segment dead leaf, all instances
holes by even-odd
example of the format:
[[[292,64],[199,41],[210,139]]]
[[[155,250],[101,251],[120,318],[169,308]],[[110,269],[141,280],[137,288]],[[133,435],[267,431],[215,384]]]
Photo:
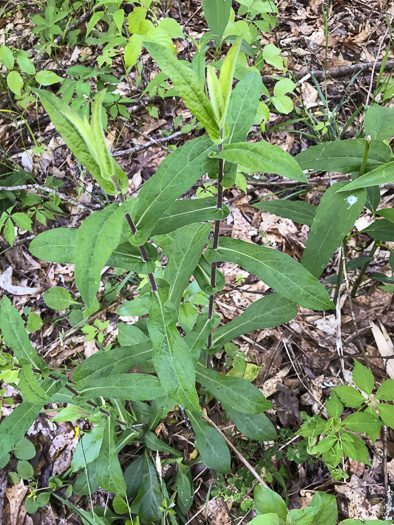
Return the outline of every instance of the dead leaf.
[[[22,296],[25,295],[33,295],[39,292],[42,288],[34,288],[23,286],[16,286],[12,284],[12,277],[13,269],[10,265],[0,276],[0,287],[2,288],[12,295]]]
[[[6,489],[6,495],[9,502],[10,512],[9,525],[18,525],[23,522],[26,514],[26,510],[23,502],[28,489],[24,484],[22,479],[18,484],[12,485]]]
[[[383,325],[379,321],[380,329],[375,323],[371,322],[371,326],[372,332],[380,354],[384,357],[394,356],[394,346],[386,330]],[[387,373],[390,378],[394,380],[394,364],[393,360],[387,360],[386,367]]]

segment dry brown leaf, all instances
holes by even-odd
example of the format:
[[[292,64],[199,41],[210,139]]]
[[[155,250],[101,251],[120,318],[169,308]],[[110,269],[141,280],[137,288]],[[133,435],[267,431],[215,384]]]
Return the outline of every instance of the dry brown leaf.
[[[6,495],[9,502],[10,512],[9,521],[9,525],[18,525],[23,522],[26,514],[26,510],[23,502],[26,494],[28,490],[25,486],[22,479],[18,484],[12,485],[6,489]]]
[[[371,326],[372,332],[380,354],[384,357],[394,356],[394,346],[386,330],[383,325],[379,321],[380,329],[375,323],[371,322]],[[387,360],[386,367],[387,373],[390,378],[394,380],[394,364],[393,360]]]

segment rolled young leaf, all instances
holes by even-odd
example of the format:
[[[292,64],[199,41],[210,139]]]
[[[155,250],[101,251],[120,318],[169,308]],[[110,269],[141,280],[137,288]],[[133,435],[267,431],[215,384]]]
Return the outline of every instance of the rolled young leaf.
[[[221,140],[220,133],[219,124],[212,106],[199,81],[198,77],[194,71],[176,58],[171,50],[159,44],[151,42],[144,42],[144,44],[150,54],[157,63],[162,71],[164,71],[172,81],[173,85],[181,97],[185,105],[204,126],[212,141],[219,144]]]
[[[150,300],[148,325],[149,333],[153,346],[153,362],[161,383],[167,394],[178,403],[185,407],[190,407],[194,410],[199,410],[199,401],[195,386],[195,373],[192,358],[188,347],[178,331],[176,324],[178,320],[177,308],[169,300],[169,284],[162,280],[158,283],[159,289],[157,293],[153,293]]]
[[[237,61],[241,46],[243,37],[239,36],[229,50],[224,60],[221,68],[219,80],[220,92],[222,99],[222,113],[220,119],[220,127],[222,128],[225,122],[228,108],[229,101],[232,90],[233,79]]]
[[[286,254],[273,249],[260,246],[240,240],[221,237],[218,250],[207,249],[205,253],[206,259],[210,262],[228,261],[238,264],[251,273],[257,276],[272,288],[285,297],[303,307],[317,310],[334,308],[325,289],[314,276],[299,263]]]
[[[256,301],[252,304],[239,316],[225,325],[220,327],[213,333],[212,346],[209,353],[215,353],[221,349],[226,343],[241,335],[254,331],[281,325],[287,322],[296,316],[298,312],[297,306],[286,298],[278,294],[270,294]]]
[[[353,192],[345,193],[339,193],[339,190],[346,187],[346,183],[340,182],[333,185],[326,190],[317,209],[302,258],[301,263],[317,278],[322,274],[328,262],[342,242],[345,236],[350,232],[364,207],[366,200],[366,194],[364,190],[357,190]]]
[[[221,153],[211,153],[209,157],[223,159],[238,164],[243,167],[252,172],[262,172],[278,174],[297,181],[307,182],[307,178],[304,174],[294,158],[278,146],[269,143],[264,141],[253,143],[243,142],[239,143],[225,144]]]
[[[37,353],[30,341],[21,317],[16,309],[12,304],[8,297],[4,295],[1,301],[0,318],[0,328],[4,339],[4,343],[12,350],[17,359],[24,359],[29,362],[32,367],[39,369],[46,375],[49,371],[48,366],[42,358]]]

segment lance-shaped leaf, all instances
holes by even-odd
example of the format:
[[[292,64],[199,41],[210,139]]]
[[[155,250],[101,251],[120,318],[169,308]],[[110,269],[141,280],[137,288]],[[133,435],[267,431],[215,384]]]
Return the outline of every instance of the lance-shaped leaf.
[[[217,148],[206,135],[188,142],[164,159],[156,172],[143,186],[131,210],[131,214],[137,228],[137,232],[132,239],[133,244],[139,245],[146,241],[158,221],[174,202],[194,184],[199,180],[199,178],[215,166],[215,160],[209,159],[208,154]]]
[[[162,235],[173,231],[187,225],[204,221],[221,220],[225,218],[229,215],[230,211],[226,205],[221,209],[217,208],[217,202],[215,197],[208,197],[201,199],[187,199],[177,200],[164,214],[158,221],[154,227],[152,232],[152,236],[157,235]]]
[[[177,92],[178,92],[186,106],[204,126],[211,139],[216,143],[220,143],[220,131],[218,121],[215,115],[212,105],[204,91],[195,72],[190,68],[176,58],[171,50],[159,44],[151,42],[144,42],[144,44],[150,54],[157,63],[162,71],[166,73],[171,80]]]
[[[369,226],[362,231],[366,233],[376,240],[394,242],[394,223],[388,220],[384,219],[379,219],[374,222]]]
[[[218,372],[207,368],[199,362],[196,367],[196,377],[199,383],[205,387],[210,393],[222,403],[231,409],[248,414],[257,414],[269,409],[273,405],[264,396],[259,389],[248,381],[242,378],[234,376],[224,376]]]
[[[87,306],[92,305],[99,287],[101,271],[112,252],[117,246],[119,242],[121,234],[121,228],[123,217],[122,209],[115,203],[102,210],[94,212],[83,222],[78,231],[75,250],[75,280],[82,297]]]
[[[136,366],[142,365],[152,358],[153,355],[151,341],[146,341],[136,345],[121,348],[117,348],[104,352],[98,352],[83,361],[76,369],[73,374],[73,379],[76,383],[86,378],[95,379],[106,377],[112,373],[116,374],[120,374]]]
[[[251,172],[262,172],[278,174],[294,180],[307,182],[307,178],[304,174],[294,158],[278,146],[269,143],[264,141],[253,143],[243,142],[239,143],[225,144],[221,153],[211,153],[210,158],[220,158],[237,164]]]
[[[103,178],[100,166],[101,158],[103,152],[98,152],[99,144],[95,144],[96,136],[92,137],[91,129],[87,120],[81,118],[79,114],[73,110],[64,102],[53,94],[44,90],[32,88],[32,90],[39,96],[40,100],[50,117],[52,122],[74,155],[88,170],[106,192],[110,194],[117,194],[118,192],[112,182]],[[122,192],[126,190],[128,186],[128,180],[126,175],[117,163],[112,159],[115,174]],[[109,155],[106,145],[105,146],[106,150]]]
[[[221,86],[214,70],[213,66],[210,63],[207,67],[207,83],[210,100],[217,119],[218,121],[222,123],[223,116],[224,112],[224,103],[222,91]]]
[[[24,401],[14,409],[4,420],[0,426],[0,458],[9,452],[14,445],[22,438],[32,425],[43,407],[44,403],[36,404]],[[48,377],[40,384],[46,394],[50,397],[56,393],[66,382],[66,377],[59,374],[59,381],[56,382]]]
[[[269,212],[284,218],[287,218],[297,223],[302,224],[311,225],[315,216],[316,210],[316,206],[303,201],[292,201],[285,199],[287,200],[264,201],[254,204],[253,207],[265,212]]]
[[[250,439],[258,441],[268,441],[277,439],[277,434],[274,426],[272,423],[264,413],[254,414],[246,414],[243,412],[234,410],[224,404],[223,406],[227,413],[233,421],[238,430]]]
[[[208,313],[203,313],[198,315],[195,327],[185,335],[184,339],[190,350],[194,364],[196,364],[200,356],[201,350],[203,346],[207,344],[207,340],[209,335],[213,329],[217,327],[221,320],[219,314],[214,314],[213,319],[208,319]]]
[[[343,173],[351,173],[359,170],[363,160],[365,149],[366,139],[351,139],[349,140],[326,142],[311,147],[296,156],[296,160],[302,169],[311,169],[315,171],[333,171]],[[371,140],[369,155],[366,169],[369,171],[389,161],[391,157],[391,149],[381,141]]]
[[[160,488],[155,467],[150,458],[146,451],[142,457],[143,461],[143,470],[142,483],[139,476],[133,483],[134,487],[140,481],[137,493],[130,507],[130,512],[138,515],[142,523],[149,524],[160,519],[162,512],[160,509],[163,499],[163,495]],[[132,485],[128,483],[128,495],[131,491]],[[139,470],[138,475],[141,475]]]
[[[77,389],[79,393],[78,400],[85,400],[100,397],[129,400],[137,401],[150,400],[165,396],[165,392],[157,378],[151,375],[138,373],[122,374],[111,374],[102,384],[96,377],[88,377],[80,381],[77,385]]]
[[[148,328],[153,347],[153,363],[162,385],[168,395],[175,401],[183,406],[199,411],[199,403],[195,385],[195,373],[191,353],[186,343],[179,333],[176,325],[178,318],[177,309],[169,299],[169,284],[160,280],[158,292],[152,294],[150,302]]]
[[[286,323],[297,315],[298,311],[297,305],[286,298],[278,294],[271,294],[256,301],[252,304],[239,316],[225,325],[218,328],[213,334],[212,349],[212,353],[216,353],[219,350],[228,342],[239,336],[250,332],[280,325]]]
[[[377,104],[374,104],[367,109],[364,120],[364,130],[365,134],[370,136],[372,139],[383,140],[390,138],[394,135],[394,108],[385,107]]]
[[[30,363],[32,367],[40,369],[45,374],[49,372],[48,367],[44,360],[37,354],[30,341],[23,322],[18,312],[6,295],[4,295],[1,302],[0,319],[0,327],[6,346],[12,350],[17,359],[23,359]]]
[[[114,438],[115,438],[115,418],[112,413],[107,419],[104,429],[103,440],[101,445],[100,452],[96,460],[97,476],[99,484],[104,490],[111,493],[125,495],[126,493],[126,486],[116,450]]]
[[[203,7],[208,26],[214,37],[216,48],[219,48],[223,34],[229,21],[231,9],[232,0],[203,0]]]
[[[112,157],[109,152],[105,139],[103,128],[104,124],[102,120],[102,114],[105,110],[102,108],[102,104],[106,91],[102,90],[98,94],[92,106],[91,129],[90,133],[91,135],[91,139],[94,145],[94,150],[98,164],[99,164],[100,168],[101,177],[107,181],[111,181],[113,176],[115,175],[115,165]]]
[[[330,300],[324,286],[307,270],[299,263],[286,254],[273,249],[259,246],[241,240],[226,238],[221,238],[218,250],[209,249],[204,253],[209,262],[229,261],[238,264],[251,273],[257,276],[272,288],[285,297],[303,307],[317,310],[333,308],[333,304]]]
[[[56,229],[47,230],[36,236],[30,244],[29,249],[34,256],[44,261],[53,262],[57,262],[65,264],[74,264],[74,256],[76,240],[78,230],[71,228],[54,228]]]
[[[146,243],[144,246],[148,256],[148,262],[144,262],[141,258],[141,254],[138,246],[133,245],[129,242],[125,242],[120,244],[114,249],[106,262],[106,266],[111,266],[128,270],[142,274],[153,273],[156,268],[156,261],[158,258],[158,253],[156,248],[150,243]]]
[[[366,194],[364,190],[357,190],[353,192],[345,193],[339,193],[338,191],[346,186],[346,183],[342,182],[333,185],[325,192],[318,207],[314,218],[301,262],[317,279],[322,273],[328,262],[342,242],[345,236],[349,233],[360,214],[366,202]]]
[[[239,36],[228,52],[223,62],[220,73],[219,81],[220,91],[222,98],[222,114],[220,120],[220,126],[222,127],[225,121],[230,97],[232,90],[233,79],[236,65],[243,37]]]
[[[386,184],[394,182],[394,161],[384,164],[370,171],[366,174],[358,178],[351,182],[341,189],[339,191],[343,192],[348,191],[353,191],[357,189],[364,188]]]
[[[31,365],[23,364],[19,374],[19,379],[18,388],[22,394],[23,398],[27,401],[32,403],[39,404],[43,405],[49,402],[51,402],[51,398],[47,394],[39,383],[37,379],[30,366]]]
[[[196,447],[201,456],[204,464],[209,468],[214,470],[219,473],[227,473],[231,472],[231,458],[229,450],[224,439],[217,431],[217,430],[205,422],[198,413],[190,411],[186,411],[195,434],[195,441]]]
[[[191,275],[199,261],[202,252],[206,244],[211,227],[210,224],[192,224],[178,230],[174,239],[169,248],[168,253],[169,260],[164,273],[164,279],[168,281],[170,285],[169,295],[168,299],[178,308],[184,291],[190,280]]]
[[[223,289],[225,285],[225,279],[223,274],[218,269],[216,272],[215,287],[211,287],[211,266],[204,256],[202,255],[197,265],[194,270],[193,274],[199,286],[203,291],[209,295],[213,295]]]

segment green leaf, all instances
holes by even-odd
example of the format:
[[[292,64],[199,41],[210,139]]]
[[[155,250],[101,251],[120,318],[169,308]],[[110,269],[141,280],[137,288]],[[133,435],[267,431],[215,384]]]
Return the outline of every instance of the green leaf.
[[[229,450],[223,437],[211,426],[202,419],[199,414],[195,412],[187,411],[187,414],[195,434],[195,441],[196,447],[201,456],[203,463],[209,468],[214,470],[218,473],[231,473],[231,458]]]
[[[128,370],[136,366],[142,365],[152,358],[152,346],[150,340],[146,342],[123,348],[117,348],[104,352],[98,352],[82,362],[75,370],[73,376],[73,380],[78,382],[86,378],[94,376],[95,378],[108,376],[112,372],[119,374]]]
[[[164,274],[164,279],[168,281],[170,285],[168,300],[172,302],[178,310],[183,293],[189,282],[192,274],[199,261],[203,250],[206,244],[211,228],[210,224],[200,224],[196,223],[185,227],[178,230],[168,250],[167,255],[169,259]]]
[[[137,494],[130,507],[130,512],[138,515],[142,523],[148,524],[159,519],[162,515],[160,508],[163,498],[157,478],[156,470],[146,451],[144,455],[144,468],[142,482]]]
[[[34,470],[31,464],[27,461],[22,460],[18,462],[17,467],[17,471],[20,477],[25,480],[33,479],[34,477]]]
[[[62,78],[52,71],[40,70],[35,76],[37,83],[43,86],[48,86],[62,81]]]
[[[14,66],[14,59],[12,51],[7,46],[3,45],[1,46],[0,47],[0,60],[7,69],[12,70]]]
[[[213,295],[224,288],[225,284],[225,279],[223,274],[218,270],[216,270],[216,274],[215,287],[211,287],[211,265],[202,254],[198,264],[194,270],[193,274],[198,284],[202,291],[209,295]]]
[[[211,103],[217,119],[221,123],[224,111],[224,103],[222,91],[221,86],[214,70],[213,66],[210,63],[207,67],[207,81],[208,91]]]
[[[8,73],[7,78],[7,84],[10,90],[15,94],[19,96],[21,96],[21,92],[23,85],[23,80],[19,72],[15,71],[12,71]]]
[[[81,294],[82,298],[87,306],[92,305],[99,287],[101,271],[107,260],[119,243],[121,234],[121,226],[123,218],[122,207],[120,208],[117,203],[108,206],[104,209],[93,213],[83,222],[78,231],[75,249],[75,281]]]
[[[394,241],[394,223],[385,219],[379,219],[374,222],[368,227],[362,231],[369,234],[372,238],[376,240],[387,241],[391,242]]]
[[[50,308],[57,310],[66,310],[70,306],[77,303],[77,301],[73,300],[70,293],[66,289],[58,287],[51,288],[43,294],[43,298],[46,305]]]
[[[273,513],[269,513],[267,514],[261,515],[256,517],[249,522],[249,525],[285,525],[285,523],[277,514]]]
[[[188,512],[193,502],[194,495],[193,484],[191,474],[191,468],[187,466],[180,462],[178,464],[176,483],[177,491],[177,504],[181,511],[184,515]]]
[[[183,456],[183,453],[166,444],[166,443],[158,438],[155,434],[151,432],[146,432],[144,439],[145,444],[150,450],[168,453],[177,457]]]
[[[165,391],[175,401],[185,407],[192,407],[199,411],[199,403],[197,393],[195,389],[195,376],[194,367],[189,349],[178,331],[176,324],[178,320],[177,308],[169,301],[169,291],[168,284],[164,281],[160,281],[158,292],[153,293],[150,301],[148,327],[153,347],[153,363]]]
[[[203,346],[207,344],[207,340],[209,335],[213,329],[217,327],[220,322],[220,316],[215,313],[212,319],[208,319],[208,313],[198,315],[195,327],[185,335],[184,340],[188,347],[189,347],[193,362],[196,364],[200,356],[201,350]]]
[[[384,381],[378,389],[376,393],[376,399],[387,401],[394,401],[394,379],[389,379],[385,381]]]
[[[371,464],[369,460],[367,448],[363,441],[358,437],[348,432],[342,431],[341,430],[340,435],[343,450],[346,455],[350,458],[361,463],[371,466]]]
[[[216,47],[218,49],[220,45],[224,32],[230,19],[231,5],[232,4],[231,0],[203,0],[203,7],[208,26],[214,38]]]
[[[139,247],[133,245],[128,241],[117,246],[113,251],[106,262],[106,266],[111,266],[128,270],[138,273],[145,274],[154,272],[156,268],[156,264],[155,262],[158,258],[158,253],[156,248],[150,243],[146,243],[144,246],[150,261],[146,262],[142,261],[141,255]]]
[[[31,312],[28,317],[28,319],[26,327],[28,332],[31,333],[37,331],[43,326],[43,322],[41,318],[37,313]]]
[[[291,201],[285,198],[284,200],[264,201],[254,204],[253,207],[265,212],[269,212],[284,218],[288,218],[294,222],[311,226],[316,213],[316,207],[304,201]]]
[[[105,490],[111,493],[117,494],[126,495],[126,486],[117,454],[114,440],[115,436],[115,418],[113,414],[111,414],[107,419],[107,423],[104,428],[103,439],[100,450],[100,452],[96,460],[97,474],[99,485]]]
[[[15,232],[13,223],[11,219],[12,218],[8,218],[5,223],[3,233],[5,238],[7,242],[11,245],[14,243],[15,239]]]
[[[343,411],[344,407],[337,394],[333,391],[330,397],[326,402],[326,409],[329,416],[333,418],[339,418],[341,415]]]
[[[96,160],[100,167],[100,174],[102,178],[107,181],[112,181],[112,179],[115,175],[115,162],[110,154],[106,143],[103,129],[104,125],[102,117],[105,111],[102,107],[102,103],[107,90],[101,90],[97,96],[92,106],[91,131],[91,138],[95,146]]]
[[[307,507],[302,509],[294,509],[289,511],[286,524],[291,525],[310,525],[311,523],[315,523],[314,519],[316,515],[319,511],[319,509],[312,507]]]
[[[286,504],[282,498],[278,494],[267,487],[259,485],[254,488],[254,501],[256,512],[259,514],[276,513],[281,519],[286,520],[288,512]]]
[[[104,425],[99,425],[92,428],[92,430],[84,434],[77,444],[70,466],[72,472],[77,472],[84,469],[85,465],[94,462],[100,454],[100,450],[103,439],[104,429]]]
[[[54,493],[53,495],[60,501],[65,505],[70,508],[73,512],[81,518],[84,525],[106,525],[106,523],[94,513],[94,518],[87,512],[73,505],[73,504]],[[89,491],[84,495],[89,495]],[[78,493],[81,494],[83,493]]]
[[[394,429],[394,406],[392,405],[387,404],[383,403],[379,403],[377,406],[378,411],[381,418],[384,424]]]
[[[279,56],[281,52],[282,51],[273,44],[268,44],[264,46],[263,51],[263,58],[265,62],[273,66],[277,69],[281,70],[283,67],[283,59]]]
[[[32,442],[27,439],[20,439],[16,444],[13,451],[16,458],[20,460],[29,460],[35,457],[36,453],[36,451],[35,447]]]
[[[316,309],[325,309],[334,308],[323,285],[296,261],[289,256],[273,249],[259,246],[241,240],[226,238],[221,238],[218,250],[209,249],[205,252],[205,256],[209,262],[229,261],[238,264],[251,273],[259,277],[260,279],[292,302],[296,302],[305,308]]]
[[[238,430],[250,439],[255,440],[260,442],[273,440],[277,439],[277,433],[273,424],[264,413],[254,414],[246,414],[242,411],[237,411],[232,409],[224,404],[223,406],[230,417],[233,421]]]
[[[262,83],[260,75],[256,72],[248,72],[237,84],[231,94],[229,102],[226,120],[229,130],[229,134],[225,142],[226,144],[242,142],[246,140],[247,136],[254,121],[259,106],[259,102],[262,90]]]
[[[242,378],[233,376],[224,376],[218,372],[207,368],[199,362],[196,367],[196,375],[197,381],[222,403],[229,408],[245,414],[258,414],[268,409],[272,406],[271,402],[267,400],[259,389],[248,381]]]
[[[365,150],[366,139],[352,139],[340,141],[324,142],[316,146],[311,147],[297,155],[296,160],[302,169],[311,169],[315,171],[332,171],[342,173],[358,172],[361,166]],[[369,171],[377,167],[390,161],[391,155],[391,150],[382,141],[371,141],[368,160],[366,168]]]
[[[40,358],[31,344],[25,329],[24,324],[18,312],[6,295],[4,295],[1,302],[0,321],[0,328],[4,339],[4,343],[14,352],[16,359],[24,359],[30,363],[33,368],[39,368],[45,375],[48,371],[48,367],[44,360]]]
[[[27,432],[38,416],[42,408],[43,404],[34,404],[24,400],[20,405],[13,409],[11,413],[4,419],[0,426],[0,457],[5,456],[11,449],[25,434]],[[45,379],[41,385],[48,396],[51,396],[59,390],[65,383],[65,376],[59,381],[55,382],[49,378]]]
[[[386,209],[381,209],[376,212],[379,215],[383,217],[393,223],[394,223],[394,208],[384,208]]]
[[[221,153],[211,153],[210,158],[220,158],[238,164],[243,167],[252,172],[265,172],[279,174],[296,181],[308,182],[306,177],[293,157],[278,146],[269,143],[264,141],[253,143],[243,142],[239,143],[225,144]]]
[[[143,343],[148,341],[148,336],[141,330],[137,326],[130,324],[122,323],[117,324],[118,330],[118,339],[120,344],[125,347],[128,346],[138,345],[139,343]]]
[[[350,232],[363,209],[366,199],[366,195],[365,191],[361,190],[351,193],[342,194],[337,191],[347,184],[340,182],[333,185],[326,190],[316,211],[316,213],[301,261],[303,265],[308,270],[317,278],[321,275],[328,262],[342,242],[345,236]]]
[[[342,421],[343,427],[349,430],[359,433],[365,433],[369,434],[379,430],[381,426],[381,423],[378,417],[367,413],[362,412],[352,414],[347,417]]]
[[[104,12],[94,12],[91,17],[87,26],[85,38],[87,38],[94,27],[103,17],[104,16]]]
[[[377,104],[374,104],[367,109],[364,120],[364,131],[367,136],[371,136],[372,139],[383,140],[390,138],[394,135],[394,108],[385,107]]]
[[[239,316],[225,325],[220,327],[213,333],[212,349],[212,353],[216,353],[228,342],[241,335],[254,331],[281,325],[287,322],[296,316],[298,312],[297,306],[279,294],[270,294],[256,301],[252,304]]]
[[[19,373],[19,379],[18,388],[21,392],[24,399],[32,403],[43,404],[50,402],[51,400],[43,389],[38,382],[32,370],[30,366],[31,365],[23,364],[21,369]]]
[[[332,389],[339,397],[346,407],[354,408],[358,408],[360,406],[366,401],[363,395],[359,392],[352,386],[342,385],[344,386],[335,387]]]
[[[128,506],[126,502],[123,498],[119,496],[115,496],[114,500],[113,501],[113,506],[114,510],[118,515],[127,514],[128,512]]]
[[[88,377],[80,381],[77,386],[79,394],[78,399],[83,400],[100,397],[129,400],[152,400],[164,396],[165,393],[157,378],[147,374],[131,373],[129,374],[111,374],[106,380],[104,384],[100,384],[96,378]]]
[[[30,218],[24,213],[16,213],[12,214],[12,219],[15,223],[20,229],[25,230],[32,231],[32,222]]]
[[[360,363],[355,359],[355,365],[352,374],[353,380],[357,387],[364,392],[369,395],[371,395],[373,390],[374,384],[374,377],[371,371],[365,366]]]
[[[342,191],[352,191],[359,188],[364,188],[376,186],[390,183],[394,182],[394,161],[392,161],[377,167],[371,171],[349,183]]]
[[[133,34],[130,38],[128,43],[125,48],[125,52],[124,56],[126,68],[133,67],[137,62],[137,60],[142,50],[143,44],[143,37],[137,34]]]
[[[208,157],[209,152],[217,149],[207,136],[203,136],[188,142],[164,159],[155,174],[142,187],[130,213],[138,230],[132,239],[133,244],[139,245],[145,242],[161,217],[179,197],[183,194],[203,175],[216,166],[216,162]]]
[[[42,260],[50,262],[57,262],[65,264],[73,264],[76,240],[78,230],[71,228],[57,228],[45,231],[36,236],[30,244],[29,249],[34,256]]]
[[[239,36],[228,52],[223,62],[221,67],[219,81],[220,89],[220,93],[222,97],[222,113],[220,123],[221,127],[223,127],[225,121],[230,98],[232,90],[233,79],[238,57],[241,45],[243,40],[242,36]]]
[[[212,106],[200,83],[196,73],[190,68],[176,58],[172,51],[161,45],[151,42],[145,42],[144,44],[150,54],[160,67],[170,78],[174,87],[181,97],[185,105],[204,126],[213,141],[217,144],[221,141],[219,125]]]
[[[152,232],[152,236],[157,235],[162,235],[173,231],[184,226],[195,223],[200,223],[203,221],[220,220],[225,218],[229,215],[230,211],[226,205],[221,209],[217,208],[217,203],[215,197],[209,197],[202,199],[187,199],[177,200],[162,216],[155,225]]]
[[[338,511],[336,499],[335,495],[329,494],[322,492],[316,492],[313,496],[311,501],[310,506],[314,507],[318,507],[319,511],[314,519],[315,525],[336,525],[338,517]]]

